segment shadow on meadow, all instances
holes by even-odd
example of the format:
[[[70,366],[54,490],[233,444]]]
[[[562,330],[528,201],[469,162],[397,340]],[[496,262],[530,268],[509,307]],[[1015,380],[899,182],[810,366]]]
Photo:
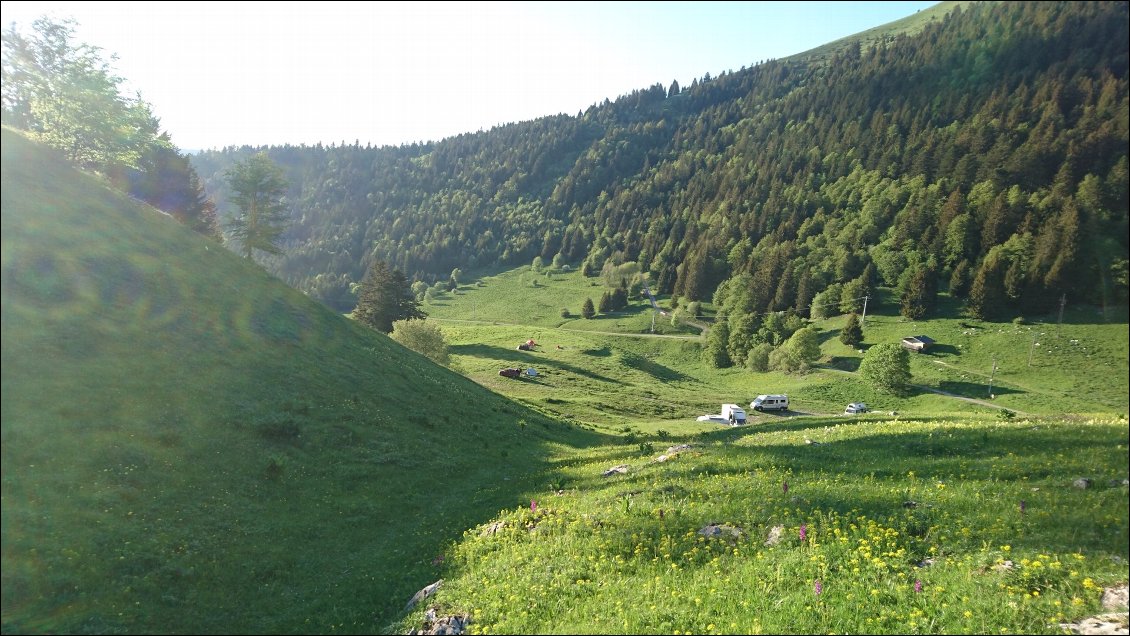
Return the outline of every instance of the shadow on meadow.
[[[960,356],[961,352],[958,348],[953,345],[936,343],[928,349],[917,355],[933,357],[955,357]]]
[[[827,366],[834,369],[850,372],[857,372],[862,361],[861,357],[836,356],[832,356],[828,361]]]
[[[596,469],[577,479],[569,487],[599,491],[598,502],[610,509],[601,520],[609,530],[608,550],[629,557],[638,539],[690,533],[708,523],[734,523],[748,535],[741,540],[761,545],[769,528],[781,524],[794,528],[807,518],[815,533],[828,513],[851,519],[868,519],[906,534],[907,563],[916,564],[936,553],[983,551],[986,547],[1007,544],[1018,550],[1107,553],[1127,558],[1126,526],[1116,518],[1125,508],[1125,487],[1096,482],[1088,489],[1075,488],[1070,468],[1063,468],[1062,455],[1094,458],[1096,466],[1118,465],[1117,449],[1126,447],[1125,434],[1079,436],[1069,428],[1043,425],[986,430],[943,427],[910,433],[884,433],[828,442],[719,447],[699,444],[673,463],[653,461],[660,448],[648,455],[628,447],[610,448],[597,462],[629,464],[629,472],[605,477]],[[749,497],[749,503],[719,517],[715,508],[687,505],[717,496],[713,484],[721,484],[736,497]],[[739,428],[698,437],[733,440],[756,434]],[[785,427],[798,431],[824,429],[823,425]],[[787,475],[788,489],[779,480]]]
[[[974,399],[989,399],[990,397],[987,382],[977,382],[955,381],[943,380],[938,383],[938,389],[953,394]],[[1008,388],[999,384],[992,386],[992,395],[998,396],[1010,394],[1020,394],[1025,392],[1021,390]],[[920,395],[924,391],[918,391]]]
[[[652,361],[643,356],[632,353],[625,353],[620,357],[624,365],[647,374],[658,380],[665,382],[685,381],[690,377],[666,366]]]
[[[505,348],[494,345],[478,344],[469,345],[452,345],[449,350],[452,354],[469,356],[498,361],[501,360],[500,364],[515,366],[551,368],[563,372],[571,373],[595,380],[616,384],[624,384],[620,380],[599,374],[589,370],[549,357],[542,351],[531,352]]]

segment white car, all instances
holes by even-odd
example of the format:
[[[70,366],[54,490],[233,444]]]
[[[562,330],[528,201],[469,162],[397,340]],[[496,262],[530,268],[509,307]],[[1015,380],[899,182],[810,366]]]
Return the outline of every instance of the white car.
[[[851,403],[845,408],[844,415],[858,414],[865,413],[869,411],[868,407],[865,403],[859,402],[861,403]]]
[[[720,414],[712,414],[710,415],[703,415],[698,417],[696,421],[703,422],[707,422],[723,424],[729,424],[729,420],[725,417]]]

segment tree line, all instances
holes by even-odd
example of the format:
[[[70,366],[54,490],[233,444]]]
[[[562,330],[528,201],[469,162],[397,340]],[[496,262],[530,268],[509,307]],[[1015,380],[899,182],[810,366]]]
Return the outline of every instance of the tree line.
[[[424,144],[374,148],[354,143],[261,148],[231,147],[192,158],[224,211],[224,169],[242,158],[263,150],[282,166],[294,188],[293,226],[283,238],[287,253],[270,266],[280,278],[335,307],[346,309],[356,302],[350,290],[376,260],[385,261],[416,281],[441,282],[452,269],[528,263],[534,257],[571,263],[591,275],[631,262],[648,273],[656,293],[676,295],[681,302],[715,300],[736,333],[746,314],[791,310],[799,314],[860,311],[859,300],[878,285],[893,287],[907,316],[928,316],[941,292],[963,301],[972,315],[990,318],[1047,310],[1066,294],[1073,302],[1124,303],[1127,295],[1127,5],[1123,2],[1022,2],[963,4],[913,35],[892,36],[868,47],[855,42],[821,57],[772,60],[680,87],[655,85],[591,107],[575,116],[559,115]],[[726,281],[747,291],[715,298]]]

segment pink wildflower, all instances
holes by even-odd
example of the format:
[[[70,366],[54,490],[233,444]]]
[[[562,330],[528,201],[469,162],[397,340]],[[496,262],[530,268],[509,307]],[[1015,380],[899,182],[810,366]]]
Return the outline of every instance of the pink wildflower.
[[[818,578],[814,583],[814,594],[817,596],[822,595],[823,589],[822,583]]]

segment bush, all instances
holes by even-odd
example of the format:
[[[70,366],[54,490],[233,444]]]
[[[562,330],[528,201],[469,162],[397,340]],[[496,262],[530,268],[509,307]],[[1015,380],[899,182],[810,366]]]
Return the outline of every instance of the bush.
[[[440,365],[448,365],[450,361],[447,341],[438,326],[423,319],[411,319],[392,322],[393,330],[390,334],[391,338],[407,348],[423,355]]]
[[[747,358],[747,367],[752,371],[764,373],[769,371],[770,366],[769,362],[773,347],[771,344],[763,342],[754,346],[750,351]]]
[[[909,383],[911,378],[909,352],[897,343],[883,343],[869,348],[860,365],[859,373],[871,386],[882,392],[898,395],[907,393],[909,389]]]

